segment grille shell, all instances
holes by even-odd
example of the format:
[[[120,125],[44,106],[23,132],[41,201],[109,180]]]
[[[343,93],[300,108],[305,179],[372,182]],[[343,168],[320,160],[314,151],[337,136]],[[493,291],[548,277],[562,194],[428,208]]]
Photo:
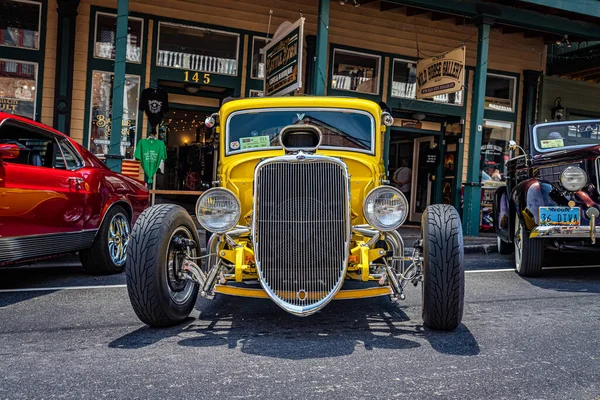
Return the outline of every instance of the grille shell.
[[[256,262],[260,283],[274,302],[288,312],[302,316],[309,315],[319,310],[329,303],[342,286],[346,272],[351,233],[350,216],[349,176],[346,165],[340,160],[330,157],[301,154],[271,158],[260,163],[255,170],[254,194],[253,241]]]

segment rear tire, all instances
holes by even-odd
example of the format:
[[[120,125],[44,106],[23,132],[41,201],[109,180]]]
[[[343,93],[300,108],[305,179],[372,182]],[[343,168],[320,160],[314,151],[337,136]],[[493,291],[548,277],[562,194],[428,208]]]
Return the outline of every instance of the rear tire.
[[[533,239],[529,238],[529,233],[521,221],[515,215],[515,232],[513,241],[515,249],[515,258],[516,270],[519,275],[525,277],[533,277],[538,276],[542,273],[544,246],[544,239]]]
[[[422,313],[424,324],[430,328],[437,330],[452,330],[459,326],[462,320],[464,301],[464,252],[462,228],[459,214],[455,208],[449,205],[437,204],[426,208],[422,218],[423,240],[423,308]]]
[[[499,253],[505,255],[510,254],[514,251],[514,247],[511,243],[503,241],[498,235],[497,237],[497,244]]]
[[[120,273],[125,269],[126,255],[131,229],[129,216],[125,209],[121,206],[113,206],[108,210],[92,244],[91,248],[79,251],[79,257],[84,269],[88,272],[94,274],[115,274]]]
[[[134,226],[128,251],[126,270],[127,285],[129,297],[134,310],[140,320],[146,324],[155,327],[166,327],[175,325],[187,319],[194,307],[199,289],[199,285],[188,280],[176,278],[177,272],[173,273],[175,266],[180,265],[173,260],[178,260],[172,242],[173,236],[178,235],[196,241],[198,252],[200,243],[194,222],[186,210],[178,205],[168,204],[160,204],[146,209],[141,215]],[[192,256],[197,255],[194,250]]]

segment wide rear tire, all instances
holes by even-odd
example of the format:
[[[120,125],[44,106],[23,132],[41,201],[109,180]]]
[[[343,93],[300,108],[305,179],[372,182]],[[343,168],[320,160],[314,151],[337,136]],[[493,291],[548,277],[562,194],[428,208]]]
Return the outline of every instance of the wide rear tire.
[[[462,320],[464,301],[464,252],[462,228],[459,214],[454,207],[442,204],[428,206],[422,216],[423,242],[423,307],[422,314],[424,323],[427,327],[437,330],[452,330],[458,327]]]
[[[195,304],[199,288],[197,284],[187,280],[179,280],[175,278],[177,274],[173,272],[176,253],[172,243],[173,235],[180,235],[199,244],[198,236],[194,222],[186,210],[178,205],[168,204],[160,204],[146,209],[138,219],[133,229],[127,256],[126,271],[127,285],[129,297],[134,310],[141,321],[153,327],[166,327],[175,325],[187,319]]]

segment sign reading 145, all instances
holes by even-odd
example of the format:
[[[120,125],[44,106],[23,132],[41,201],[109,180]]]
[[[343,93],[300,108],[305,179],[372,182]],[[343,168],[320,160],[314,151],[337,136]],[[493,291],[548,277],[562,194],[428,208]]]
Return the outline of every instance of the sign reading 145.
[[[188,71],[184,71],[184,82],[188,82],[193,81],[197,83],[201,81],[205,84],[210,84],[211,78],[209,73],[204,73],[202,77],[201,75],[200,77],[199,72]],[[191,74],[194,74],[190,77],[190,76]]]

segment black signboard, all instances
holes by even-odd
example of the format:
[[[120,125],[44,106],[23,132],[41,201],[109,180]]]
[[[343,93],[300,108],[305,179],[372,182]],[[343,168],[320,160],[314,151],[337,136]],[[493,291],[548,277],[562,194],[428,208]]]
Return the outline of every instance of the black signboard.
[[[300,18],[297,22],[286,28],[282,26],[278,31],[272,41],[264,48],[265,56],[265,69],[264,96],[271,96],[284,95],[302,87],[302,65],[303,43],[303,32],[304,18]]]

